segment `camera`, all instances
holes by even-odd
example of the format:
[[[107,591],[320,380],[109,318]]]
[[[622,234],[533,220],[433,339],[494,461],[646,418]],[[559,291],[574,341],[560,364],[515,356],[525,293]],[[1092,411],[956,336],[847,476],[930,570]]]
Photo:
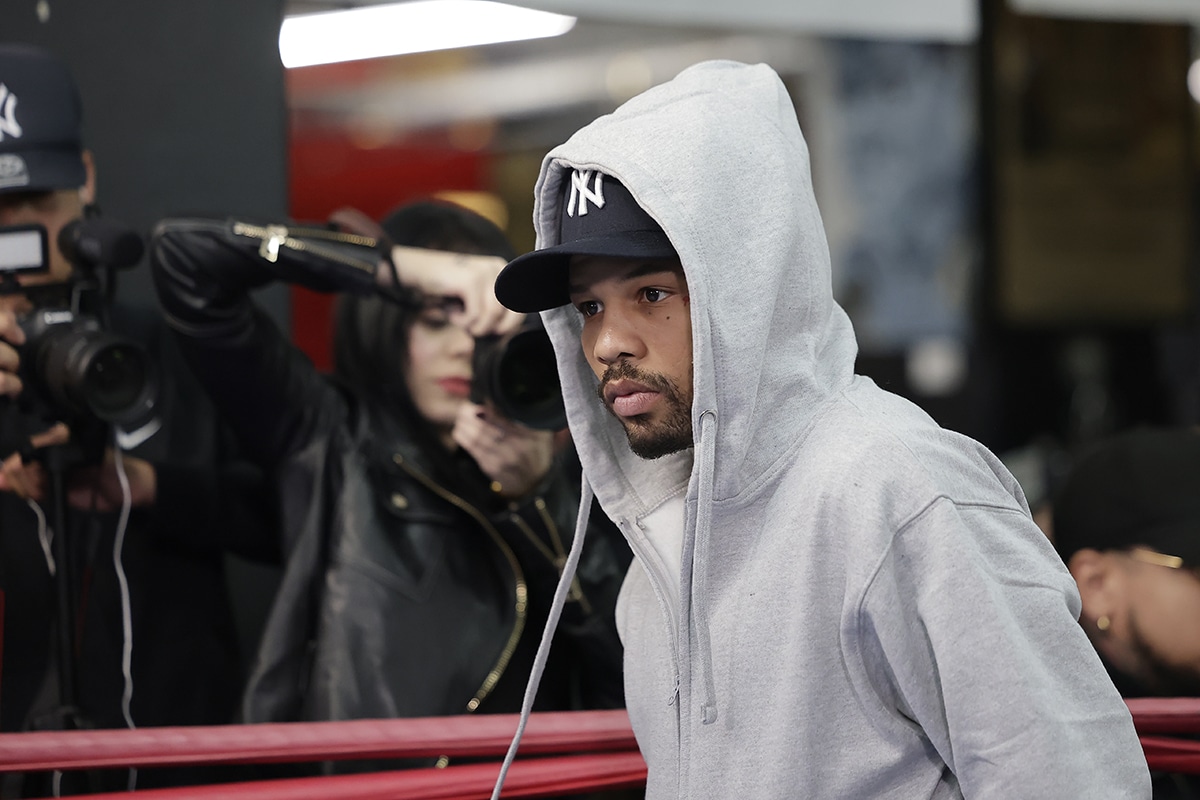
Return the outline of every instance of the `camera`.
[[[37,309],[19,321],[27,342],[20,348],[21,361],[20,376],[50,415],[70,421],[88,415],[124,428],[137,427],[152,413],[157,388],[151,363],[143,349],[132,341],[103,329],[95,316],[75,314],[71,309]]]
[[[553,347],[538,315],[529,315],[519,330],[507,335],[476,338],[472,361],[473,375],[470,400],[478,404],[489,402],[507,418],[534,429],[559,430],[566,427],[567,421]]]
[[[27,340],[20,348],[20,375],[27,388],[18,401],[30,412],[49,420],[63,420],[74,427],[95,420],[114,425],[127,432],[142,429],[153,420],[158,382],[149,356],[138,343],[108,330],[103,323],[106,307],[95,270],[130,265],[141,257],[141,241],[137,234],[107,220],[81,219],[64,226],[57,243],[76,271],[67,285],[21,287],[16,275],[46,273],[49,267],[46,231],[41,225],[0,227],[0,293],[24,293],[38,307],[18,320]]]

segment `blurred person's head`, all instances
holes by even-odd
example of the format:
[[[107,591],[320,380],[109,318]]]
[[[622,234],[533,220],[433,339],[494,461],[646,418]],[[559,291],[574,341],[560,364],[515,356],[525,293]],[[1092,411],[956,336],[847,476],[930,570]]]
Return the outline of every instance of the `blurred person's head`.
[[[1099,652],[1113,669],[1132,680],[1142,693],[1200,697],[1200,433],[1192,430],[1134,430],[1111,438],[1083,455],[1068,475],[1054,503],[1054,543],[1077,582],[1082,600],[1081,623]]]
[[[82,106],[78,90],[66,65],[51,53],[30,45],[18,43],[0,43],[0,226],[41,225],[46,229],[50,270],[44,274],[20,276],[22,287],[65,282],[71,277],[72,267],[57,246],[58,234],[67,223],[82,216],[85,207],[94,201],[95,177],[91,153],[82,146]],[[23,295],[0,295],[0,308],[26,310],[30,304]]]
[[[435,297],[419,308],[406,306],[378,296],[345,296],[338,301],[334,340],[335,370],[340,378],[366,397],[433,427],[445,445],[459,408],[468,400],[474,340],[463,328],[450,324],[448,307]],[[503,231],[487,219],[460,206],[446,202],[429,200],[402,206],[386,216],[381,226],[395,245],[510,259],[516,254]]]

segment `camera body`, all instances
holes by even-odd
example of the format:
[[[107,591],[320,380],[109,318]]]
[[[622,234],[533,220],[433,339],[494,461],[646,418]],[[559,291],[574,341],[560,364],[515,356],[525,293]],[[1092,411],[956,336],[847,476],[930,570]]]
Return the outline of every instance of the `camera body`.
[[[529,428],[556,431],[566,427],[567,421],[553,347],[538,315],[529,315],[519,330],[507,335],[476,338],[472,359],[472,383],[470,400],[477,404],[490,403],[504,416]]]
[[[75,269],[69,284],[26,287],[16,281],[17,276],[49,271],[46,230],[40,225],[0,227],[0,292],[24,294],[36,308],[18,320],[27,342],[19,348],[20,364],[19,374],[26,388],[17,402],[25,413],[49,421],[65,421],[77,435],[101,422],[127,432],[141,430],[153,422],[158,389],[157,377],[149,356],[139,343],[108,330],[104,322],[106,304],[97,270],[129,265],[123,262],[140,258],[140,239],[137,234],[107,220],[82,219],[65,226],[59,237],[59,247]]]

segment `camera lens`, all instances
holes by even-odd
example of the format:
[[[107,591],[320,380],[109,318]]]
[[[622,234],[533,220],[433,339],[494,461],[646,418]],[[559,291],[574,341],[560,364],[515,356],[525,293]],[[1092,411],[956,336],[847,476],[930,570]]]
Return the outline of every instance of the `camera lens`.
[[[497,380],[500,395],[518,419],[531,427],[553,428],[562,426],[563,415],[560,385],[552,346],[547,336],[540,330],[519,332],[510,342],[499,364]]]
[[[566,418],[553,346],[538,318],[534,316],[527,319],[521,330],[503,337],[492,336],[477,338],[472,362],[473,374],[471,401],[477,403],[492,402],[505,417],[531,428],[547,430],[559,430],[566,427]]]
[[[64,412],[92,415],[104,421],[122,424],[141,417],[153,403],[155,393],[147,356],[135,342],[97,328],[91,320],[80,320],[75,323],[51,326],[41,338],[36,357],[37,377],[52,405]]]
[[[117,418],[136,406],[146,386],[147,381],[145,360],[141,351],[126,343],[118,342],[100,346],[92,355],[83,375],[82,392],[88,405],[96,415],[103,419]]]

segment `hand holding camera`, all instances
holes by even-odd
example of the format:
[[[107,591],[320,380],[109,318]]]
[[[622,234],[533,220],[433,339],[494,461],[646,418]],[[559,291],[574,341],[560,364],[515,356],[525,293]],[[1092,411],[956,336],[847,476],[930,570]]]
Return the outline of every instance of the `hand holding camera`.
[[[65,425],[59,423],[45,430],[33,430],[14,419],[4,426],[4,440],[0,445],[0,490],[12,492],[23,498],[39,499],[44,495],[46,479],[40,465],[26,463],[27,454],[43,447],[65,443],[69,438],[69,432]],[[8,310],[0,310],[0,396],[11,398],[18,396],[24,388],[19,376],[20,364],[19,348],[25,343],[25,336],[14,314]]]
[[[7,310],[0,310],[0,396],[15,397],[21,393],[23,385],[18,375],[20,360],[17,348],[24,344],[25,336],[19,325],[15,314]]]
[[[395,245],[391,252],[391,261],[382,263],[376,274],[376,281],[381,287],[388,288],[398,284],[412,288],[429,297],[446,297],[459,299],[461,306],[450,307],[450,322],[466,329],[472,336],[503,335],[518,330],[523,316],[502,306],[495,298],[494,287],[496,276],[506,263],[504,259],[494,256],[472,255]]]
[[[537,487],[551,467],[555,448],[554,434],[550,431],[533,429],[506,419],[487,407],[465,402],[460,409],[452,434],[456,443],[470,454],[484,474],[492,480],[492,488],[498,495],[510,499],[522,497]]]

